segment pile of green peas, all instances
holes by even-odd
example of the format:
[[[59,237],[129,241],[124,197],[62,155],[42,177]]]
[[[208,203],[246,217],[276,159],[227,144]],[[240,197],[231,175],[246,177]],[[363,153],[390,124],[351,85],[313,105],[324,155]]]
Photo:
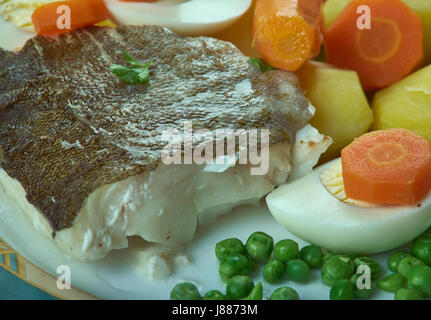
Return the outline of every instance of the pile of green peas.
[[[414,240],[409,251],[403,250],[397,251],[391,254],[387,261],[387,266],[393,273],[389,274],[375,283],[379,289],[389,292],[394,293],[394,299],[399,300],[419,300],[431,298],[431,229],[429,229]]]
[[[289,239],[284,239],[274,244],[273,238],[269,235],[260,231],[252,233],[245,244],[239,239],[235,238],[224,239],[215,245],[215,254],[219,262],[219,276],[226,285],[225,293],[215,290],[210,290],[202,296],[194,284],[187,282],[177,284],[171,291],[171,299],[188,300],[196,300],[200,299],[209,300],[263,300],[263,285],[261,281],[255,285],[252,278],[256,273],[258,264],[263,265],[263,280],[270,284],[280,284],[285,280],[301,283],[307,283],[310,278],[310,269],[321,268],[321,279],[330,289],[329,296],[330,300],[341,300],[364,299],[370,298],[374,293],[376,288],[393,293],[396,300],[415,300],[431,297],[431,228],[423,234],[413,241],[411,252],[405,251],[398,251],[391,254],[387,261],[388,268],[394,272],[380,279],[381,267],[379,263],[370,257],[329,252],[313,245],[304,246],[300,250],[297,241]],[[268,298],[272,300],[298,300],[300,295],[290,286],[283,286],[276,289]],[[368,279],[363,276],[363,266],[370,272]]]

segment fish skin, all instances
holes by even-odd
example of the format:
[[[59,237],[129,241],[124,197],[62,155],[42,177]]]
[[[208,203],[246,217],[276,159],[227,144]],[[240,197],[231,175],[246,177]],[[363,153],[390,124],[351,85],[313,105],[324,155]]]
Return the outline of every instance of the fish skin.
[[[301,93],[297,79],[293,74],[281,71],[272,71],[262,74],[247,62],[248,58],[230,43],[206,37],[183,38],[162,27],[150,26],[123,26],[116,28],[90,27],[62,35],[56,40],[37,36],[29,40],[19,52],[15,53],[0,50],[0,166],[10,176],[20,182],[26,192],[27,200],[45,216],[55,231],[71,227],[87,197],[97,188],[156,168],[165,142],[161,138],[162,132],[169,127],[183,131],[183,121],[193,120],[193,129],[241,129],[266,128],[270,130],[270,145],[282,142],[293,144],[296,132],[304,126],[312,116],[308,101]],[[152,60],[150,82],[145,85],[129,85],[122,82],[110,71],[109,66],[114,63],[125,65],[121,51],[123,47],[133,56],[142,61]]]

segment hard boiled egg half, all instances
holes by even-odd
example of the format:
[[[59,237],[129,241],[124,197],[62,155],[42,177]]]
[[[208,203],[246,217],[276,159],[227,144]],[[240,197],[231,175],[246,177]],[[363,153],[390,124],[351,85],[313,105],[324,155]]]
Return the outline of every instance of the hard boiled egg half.
[[[184,35],[205,35],[215,33],[228,27],[240,18],[249,8],[251,4],[251,0],[161,0],[153,2],[142,2],[111,0],[105,0],[106,5],[113,16],[120,24],[129,25],[158,25],[166,27],[175,32]]]
[[[399,247],[407,243],[419,235],[431,226],[431,194],[414,206],[379,206],[347,198],[344,191],[341,161],[340,158],[317,168],[313,173],[278,188],[266,197],[266,201],[269,209],[277,221],[293,234],[315,245],[340,253],[379,253]]]

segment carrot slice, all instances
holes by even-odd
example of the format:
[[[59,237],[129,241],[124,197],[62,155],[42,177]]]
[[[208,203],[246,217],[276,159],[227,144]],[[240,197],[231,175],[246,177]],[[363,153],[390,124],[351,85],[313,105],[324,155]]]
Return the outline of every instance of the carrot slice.
[[[68,1],[59,1],[50,3],[37,8],[32,15],[32,20],[37,34],[44,35],[52,35],[61,33],[91,25],[109,19],[110,15],[108,10],[102,0],[70,0]],[[71,29],[58,29],[57,22],[63,13],[64,12],[57,13],[57,9],[63,5],[70,7]]]
[[[423,32],[421,20],[416,13],[400,0],[352,0],[327,31],[325,38],[325,51],[329,62],[341,68],[351,69],[357,72],[365,90],[372,90],[382,88],[402,79],[417,67],[423,59]],[[362,5],[370,7],[371,19],[371,29],[359,29],[356,22],[360,16],[357,12],[357,8]]]
[[[253,22],[253,45],[260,53],[265,60],[274,67],[290,71],[296,71],[303,63],[319,54],[321,45],[323,41],[323,19],[322,8],[323,0],[257,0],[255,10]]]
[[[346,194],[350,198],[380,204],[413,204],[423,199],[431,189],[431,145],[425,138],[405,129],[387,129],[368,133],[362,136],[343,149],[341,155],[343,176]]]

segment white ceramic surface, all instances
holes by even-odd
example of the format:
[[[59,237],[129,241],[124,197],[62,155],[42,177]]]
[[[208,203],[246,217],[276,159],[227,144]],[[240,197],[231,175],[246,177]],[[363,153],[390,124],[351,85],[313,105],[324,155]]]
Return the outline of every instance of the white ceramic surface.
[[[218,262],[214,254],[214,247],[217,241],[230,237],[237,237],[244,241],[253,232],[258,230],[263,231],[273,236],[275,241],[287,238],[295,239],[302,246],[308,244],[289,233],[278,224],[265,207],[242,207],[219,219],[214,224],[199,231],[194,241],[185,248],[185,253],[192,258],[192,264],[181,268],[174,273],[170,279],[164,281],[143,279],[138,275],[133,266],[128,263],[129,250],[113,251],[104,259],[89,263],[84,263],[71,260],[60,251],[52,241],[37,234],[19,207],[1,192],[0,197],[0,235],[14,248],[33,263],[54,276],[59,265],[68,265],[71,269],[72,282],[73,286],[98,297],[106,299],[168,299],[171,288],[178,282],[189,281],[195,282],[202,293],[212,289],[218,289],[224,292],[224,284],[219,280],[218,271]],[[302,299],[328,299],[329,289],[320,281],[320,274],[318,270],[313,270],[311,279],[308,284],[297,284],[286,281],[279,285],[290,285],[298,291]],[[266,297],[277,287],[264,283],[264,293]],[[374,298],[392,299],[392,295],[379,292]],[[383,265],[388,254],[375,256]],[[256,276],[256,280],[262,277]]]

